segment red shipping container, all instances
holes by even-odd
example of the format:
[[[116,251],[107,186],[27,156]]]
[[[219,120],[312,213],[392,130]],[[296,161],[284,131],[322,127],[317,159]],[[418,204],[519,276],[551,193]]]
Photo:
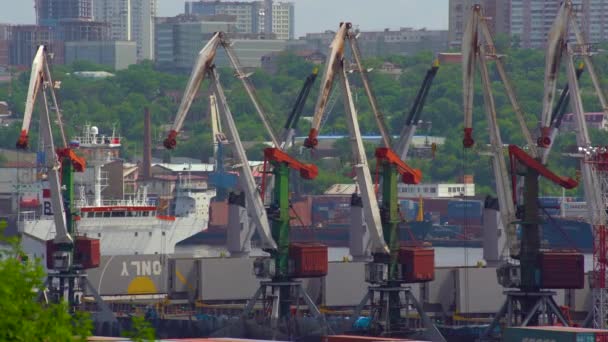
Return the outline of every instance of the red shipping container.
[[[289,256],[294,265],[293,276],[300,278],[322,277],[328,274],[328,249],[326,245],[315,243],[291,243],[289,247]]]
[[[55,244],[54,244],[53,240],[47,240],[46,243],[46,265],[47,269],[53,269],[53,263],[52,256],[53,254],[56,250]]]
[[[385,337],[362,336],[352,335],[334,335],[332,336],[325,336],[322,338],[322,342],[355,342],[359,341],[376,342],[395,342],[410,341],[412,340],[395,338]]]
[[[227,201],[223,201],[221,202],[211,202],[209,205],[209,227],[226,227],[228,223],[229,210],[229,206]]]
[[[100,264],[100,240],[96,239],[89,238],[81,236],[77,236],[75,243],[74,264],[80,265],[85,269],[97,268]]]
[[[411,283],[432,281],[434,278],[435,263],[434,265],[434,249],[430,248],[412,247],[401,247],[399,253],[399,260],[402,267],[402,273],[404,281]]]
[[[541,271],[541,287],[549,289],[582,289],[584,286],[584,259],[583,254],[571,252],[551,252],[547,251],[540,254],[539,259],[539,264]]]

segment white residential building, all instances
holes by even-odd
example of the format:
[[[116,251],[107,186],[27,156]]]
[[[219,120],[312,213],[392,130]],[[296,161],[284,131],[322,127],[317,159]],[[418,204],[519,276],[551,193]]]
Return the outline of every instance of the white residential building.
[[[117,40],[131,40],[136,42],[137,50],[137,60],[154,59],[154,20],[157,10],[157,0],[94,0],[93,15],[96,20],[106,22],[111,25],[111,31],[112,39]]]
[[[412,185],[400,183],[398,186],[398,196],[406,198],[414,197],[431,198],[445,198],[466,196],[467,197],[475,196],[475,183],[433,183]]]
[[[132,25],[131,10],[131,0],[97,0],[93,2],[93,13],[95,21],[102,21],[110,24],[110,34],[112,40],[129,41],[131,40]]]
[[[276,34],[276,39],[285,40],[294,39],[295,19],[295,8],[293,2],[274,2],[272,6],[272,32]]]

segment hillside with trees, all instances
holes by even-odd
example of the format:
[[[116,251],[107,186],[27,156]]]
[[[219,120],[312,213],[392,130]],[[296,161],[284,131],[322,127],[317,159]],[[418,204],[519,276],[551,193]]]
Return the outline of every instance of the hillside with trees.
[[[79,132],[85,123],[97,125],[102,132],[110,132],[114,127],[125,139],[123,157],[130,159],[141,154],[143,138],[143,107],[150,107],[153,124],[153,141],[160,145],[177,109],[188,76],[158,72],[150,62],[132,66],[125,70],[115,72],[115,77],[103,79],[84,79],[74,75],[75,71],[105,70],[103,67],[82,62],[69,66],[53,66],[54,79],[62,82],[58,94],[69,136]],[[474,118],[475,149],[464,150],[461,144],[463,123],[462,98],[462,72],[459,64],[441,65],[429,94],[422,120],[433,123],[417,133],[446,137],[446,144],[439,147],[434,159],[410,160],[410,164],[422,169],[424,182],[440,182],[455,181],[464,174],[474,174],[478,194],[493,193],[493,178],[489,158],[479,154],[489,143],[480,82],[476,82]],[[421,53],[414,56],[393,56],[386,59],[373,58],[365,61],[366,66],[373,68],[370,77],[381,109],[393,134],[399,134],[412,101],[426,72],[434,59],[431,53]],[[314,66],[291,54],[284,54],[279,58],[278,73],[272,76],[258,69],[250,78],[276,132],[279,132],[304,81]],[[499,50],[506,52],[505,63],[520,103],[525,113],[528,127],[536,132],[542,104],[544,64],[544,51],[510,48],[499,40]],[[185,126],[186,130],[173,156],[186,156],[207,161],[212,152],[211,136],[208,112],[208,85],[204,84],[197,99],[191,109]],[[220,69],[222,80],[243,141],[262,142],[267,140],[262,126],[241,84],[230,69]],[[490,66],[501,134],[505,144],[523,144],[524,140],[505,92],[490,61]],[[301,187],[304,192],[319,192],[327,185],[337,182],[348,182],[350,154],[346,143],[338,141],[339,163],[329,168],[322,168],[317,182]],[[578,162],[561,154],[576,144],[573,133],[565,133],[558,137],[549,166],[559,174],[574,176]],[[7,99],[17,117],[22,115],[29,73],[23,73],[10,84],[0,84],[0,99]],[[358,76],[354,72],[350,78],[356,100],[362,133],[366,135],[378,134],[373,117]],[[322,129],[321,134],[348,134],[342,103],[339,98]],[[589,75],[585,73],[580,80],[586,112],[602,111],[594,94]],[[16,125],[0,128],[0,147],[13,147],[20,127]],[[596,68],[605,85],[608,78],[608,57],[600,54],[594,57]],[[404,70],[398,77],[379,72],[380,65],[387,60]],[[318,79],[304,110],[304,116],[312,115],[320,81]],[[590,130],[595,144],[608,144],[608,133]],[[543,195],[562,193],[548,183],[543,183]],[[250,160],[260,156],[261,143],[251,149]],[[300,136],[308,132],[308,123],[302,119],[300,123]],[[315,156],[306,151],[299,158],[315,161]],[[566,83],[564,70],[560,74],[558,89]]]

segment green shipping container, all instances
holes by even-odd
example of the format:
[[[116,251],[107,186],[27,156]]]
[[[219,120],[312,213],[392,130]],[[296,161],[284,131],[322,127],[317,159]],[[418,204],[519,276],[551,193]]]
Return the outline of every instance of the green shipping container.
[[[516,327],[512,328],[506,328],[503,337],[503,342],[535,342],[539,341],[546,342],[596,342],[596,333],[591,329],[586,329],[563,327]]]

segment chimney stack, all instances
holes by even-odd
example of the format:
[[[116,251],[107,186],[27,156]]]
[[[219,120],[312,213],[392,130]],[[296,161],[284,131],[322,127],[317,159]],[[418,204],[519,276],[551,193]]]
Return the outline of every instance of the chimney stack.
[[[144,107],[144,134],[143,157],[143,169],[141,175],[144,180],[148,180],[151,176],[151,159],[152,155],[151,130],[151,117],[150,112],[148,107]]]

